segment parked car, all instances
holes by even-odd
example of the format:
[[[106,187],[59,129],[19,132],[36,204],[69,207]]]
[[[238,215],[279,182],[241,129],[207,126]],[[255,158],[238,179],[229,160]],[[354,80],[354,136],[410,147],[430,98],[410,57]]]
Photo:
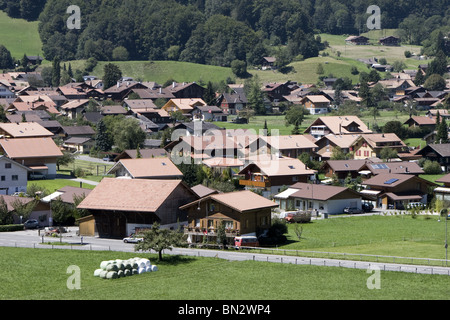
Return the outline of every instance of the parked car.
[[[35,219],[30,219],[26,221],[25,220],[24,227],[26,229],[32,229],[39,228],[39,222]]]
[[[346,207],[345,209],[344,207],[343,213],[350,214],[358,214],[363,213],[363,210],[359,209],[355,207]]]
[[[34,172],[30,173],[30,179],[36,180],[34,179],[45,179],[46,177],[46,175],[40,172]]]
[[[123,242],[126,243],[138,243],[143,241],[143,238],[135,235],[133,234],[128,237],[123,238]]]
[[[235,246],[236,249],[239,249],[241,247],[257,247],[259,246],[259,242],[257,237],[255,236],[239,236],[234,238]]]
[[[295,213],[291,213],[287,214],[284,218],[288,223],[299,223],[310,222],[311,220],[311,213],[309,212],[299,212]]]
[[[372,211],[374,207],[372,203],[368,202],[364,203],[363,202],[362,207],[363,211],[368,212]]]

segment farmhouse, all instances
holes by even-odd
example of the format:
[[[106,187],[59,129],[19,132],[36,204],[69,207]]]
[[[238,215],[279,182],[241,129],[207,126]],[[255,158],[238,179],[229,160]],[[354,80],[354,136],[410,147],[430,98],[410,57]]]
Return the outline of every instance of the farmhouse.
[[[329,111],[330,104],[330,100],[326,97],[323,95],[306,95],[300,102],[307,110],[309,110],[310,114],[321,114],[328,113]]]
[[[268,155],[267,157],[257,157],[260,159],[252,161],[238,173],[243,176],[243,179],[239,180],[239,184],[243,186],[247,189],[254,189],[261,190],[264,196],[268,197],[279,192],[282,187],[290,185],[297,182],[306,182],[315,178],[316,171],[308,168],[305,164],[298,159],[294,158],[280,158]]]
[[[247,147],[250,155],[265,154],[271,154],[280,157],[282,156],[295,158],[299,157],[303,153],[309,153],[311,156],[318,146],[304,135],[291,135],[269,136],[262,136],[262,135],[250,143]]]
[[[314,138],[318,139],[326,135],[331,134],[337,135],[352,134],[363,134],[373,133],[368,128],[364,122],[360,120],[357,116],[352,116],[326,116],[317,118],[304,132],[311,134]]]
[[[416,154],[428,160],[437,161],[441,166],[445,172],[448,172],[450,167],[450,143],[442,144],[437,144],[431,143],[419,150]]]
[[[350,36],[346,38],[345,41],[347,44],[358,45],[368,45],[369,43],[369,38],[362,36]]]
[[[363,134],[357,139],[353,145],[354,155],[354,159],[363,159],[370,158],[374,157],[381,158],[381,151],[385,148],[389,148],[396,151],[400,154],[406,146],[400,138],[394,133],[382,133],[380,134]]]
[[[400,43],[400,38],[395,36],[391,36],[393,35],[389,36],[388,36],[380,38],[379,41],[380,44],[386,46],[398,46]]]
[[[79,209],[86,209],[93,217],[99,237],[122,238],[134,232],[136,228],[150,228],[155,221],[164,227],[175,227],[180,223],[185,223],[187,219],[186,212],[179,207],[198,199],[196,194],[185,184],[180,180],[134,179],[104,178],[86,197],[78,206]]]
[[[274,202],[264,198],[251,191],[239,191],[235,192],[216,194],[211,194],[180,207],[180,209],[187,210],[188,223],[185,229],[189,242],[199,242],[203,241],[203,237],[207,236],[208,240],[216,239],[219,226],[224,225],[228,243],[231,243],[234,237],[240,235],[255,235],[269,228],[271,224],[271,210],[279,206]]]
[[[280,209],[286,211],[294,210],[307,211],[320,214],[342,214],[345,207],[355,207],[361,210],[361,195],[357,192],[348,188],[336,186],[331,186],[320,184],[297,183],[290,186],[284,191],[274,196],[275,201],[280,204]]]

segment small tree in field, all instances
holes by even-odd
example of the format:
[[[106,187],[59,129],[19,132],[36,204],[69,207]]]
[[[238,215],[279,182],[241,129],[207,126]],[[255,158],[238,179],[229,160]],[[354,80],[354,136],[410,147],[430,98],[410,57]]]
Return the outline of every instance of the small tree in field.
[[[161,229],[159,224],[155,222],[151,229],[142,232],[143,241],[135,245],[135,252],[140,250],[145,251],[155,250],[154,251],[158,252],[159,257],[159,261],[163,260],[162,257],[162,251],[165,249],[173,250],[171,249],[175,246],[182,246],[186,243],[186,239],[185,235],[177,230]]]

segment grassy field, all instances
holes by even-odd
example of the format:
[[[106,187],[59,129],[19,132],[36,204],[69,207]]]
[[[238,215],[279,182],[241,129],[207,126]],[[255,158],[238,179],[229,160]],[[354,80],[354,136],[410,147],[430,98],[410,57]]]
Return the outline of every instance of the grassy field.
[[[160,84],[172,79],[178,82],[196,82],[205,87],[208,81],[215,83],[225,81],[229,78],[234,79],[235,77],[230,68],[216,66],[204,65],[186,62],[166,61],[112,61],[114,62],[99,61],[97,65],[90,74],[102,78],[104,74],[104,66],[108,63],[113,63],[119,66],[123,76],[130,77],[136,80],[145,81],[154,81]],[[67,66],[70,62],[73,70],[77,69],[84,70],[85,66],[85,59],[65,62]]]
[[[450,283],[450,277],[435,275],[425,275],[396,272],[381,272],[380,277],[380,290],[371,290],[367,289],[367,280],[370,275],[365,270],[246,261],[242,262],[233,262],[221,259],[177,256],[165,256],[163,261],[157,261],[156,256],[148,254],[98,251],[48,250],[2,247],[0,251],[1,284],[0,299],[5,300],[173,300],[322,300],[403,300],[429,300],[448,299],[448,290]],[[115,259],[128,259],[136,256],[148,258],[159,267],[157,272],[149,273],[111,280],[102,279],[93,276],[94,270],[98,268],[101,261]],[[80,290],[71,290],[67,288],[68,277],[67,269],[71,264],[80,267]],[[174,310],[168,309],[167,314],[175,313],[178,309]]]
[[[302,224],[303,232],[300,241],[296,236],[294,230],[295,225],[289,225],[289,244],[282,246],[283,249],[346,253],[372,255],[441,259],[445,259],[445,223],[438,221],[438,215],[419,215],[414,218],[410,215],[398,215],[391,216],[357,216],[349,218],[335,218],[319,220],[315,220],[311,223]]]
[[[25,53],[28,55],[42,55],[42,44],[38,32],[38,22],[29,22],[23,19],[15,19],[8,17],[6,13],[0,10],[0,44],[2,44],[10,51],[13,58],[21,59]]]
[[[28,181],[28,186],[32,184],[36,185],[44,190],[46,190],[50,193],[52,193],[61,188],[66,186],[79,187],[80,187],[80,183],[75,181],[72,181],[68,179],[50,179],[46,180],[32,180]],[[82,186],[84,188],[93,189],[95,185],[86,184],[88,183],[83,183]]]
[[[265,121],[267,121],[269,131],[273,129],[278,130],[280,135],[284,135],[291,134],[293,127],[292,125],[286,126],[285,123],[285,115],[267,115],[265,116],[256,116],[250,119],[249,124],[237,124],[226,122],[217,122],[216,125],[227,129],[254,129],[257,133],[264,128]],[[410,117],[406,114],[398,114],[393,111],[385,111],[381,110],[380,115],[376,119],[364,112],[361,114],[360,119],[371,129],[375,123],[381,127],[387,122],[393,120],[404,122]],[[329,115],[307,115],[304,119],[300,127],[300,132],[302,132],[312,124],[318,117],[325,116],[331,116]],[[410,140],[411,145],[419,145],[417,140]]]

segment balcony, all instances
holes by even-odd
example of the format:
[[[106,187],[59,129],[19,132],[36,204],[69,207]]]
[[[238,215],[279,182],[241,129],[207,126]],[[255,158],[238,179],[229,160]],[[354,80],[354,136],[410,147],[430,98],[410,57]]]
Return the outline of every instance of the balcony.
[[[239,180],[239,184],[245,186],[254,187],[258,187],[265,188],[270,187],[270,182],[268,181],[262,181],[244,180]]]
[[[207,228],[199,227],[185,226],[184,229],[184,234],[187,234],[201,236],[205,235],[210,236],[217,236],[217,228],[211,227]],[[231,229],[227,228],[226,230],[225,228],[226,237],[228,237],[232,238],[240,235],[240,230],[238,229]]]

